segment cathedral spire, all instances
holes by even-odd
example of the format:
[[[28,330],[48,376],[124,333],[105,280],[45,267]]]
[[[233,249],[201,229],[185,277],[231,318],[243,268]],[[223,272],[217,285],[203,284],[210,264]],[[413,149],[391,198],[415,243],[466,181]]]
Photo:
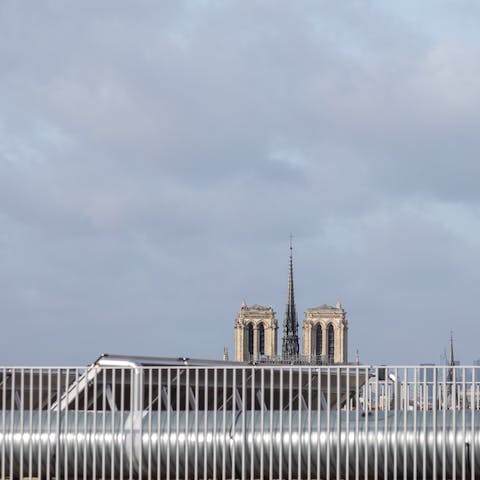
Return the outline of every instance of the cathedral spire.
[[[451,332],[450,335],[450,351],[449,366],[453,367],[454,366],[455,366],[454,352],[453,339],[453,332]]]
[[[289,264],[288,287],[288,296],[285,315],[283,332],[282,353],[285,356],[295,356],[299,354],[298,322],[297,317],[294,298],[293,267],[293,259],[292,236],[290,236],[290,255]]]

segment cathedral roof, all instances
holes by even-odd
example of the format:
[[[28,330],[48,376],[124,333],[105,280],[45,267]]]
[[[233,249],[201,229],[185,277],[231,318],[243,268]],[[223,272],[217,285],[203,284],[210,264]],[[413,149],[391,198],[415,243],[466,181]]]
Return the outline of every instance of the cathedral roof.
[[[323,304],[323,305],[311,308],[308,308],[307,311],[330,310],[343,310],[343,309],[341,305],[334,306],[326,304]]]
[[[252,309],[259,310],[270,310],[273,308],[270,306],[264,306],[256,304],[246,308]]]
[[[249,306],[248,307],[245,301],[242,304],[242,305],[241,309],[244,310],[253,311],[251,310],[260,311],[269,311],[273,310],[273,307],[271,306],[265,306],[257,304],[256,304]]]

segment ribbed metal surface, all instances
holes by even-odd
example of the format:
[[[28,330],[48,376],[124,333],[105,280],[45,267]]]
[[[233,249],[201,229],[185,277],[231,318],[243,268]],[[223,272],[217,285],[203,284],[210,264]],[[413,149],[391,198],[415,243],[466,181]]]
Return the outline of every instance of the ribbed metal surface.
[[[447,478],[453,478],[455,458],[456,478],[462,478],[462,465],[466,461],[465,471],[471,470],[473,459],[464,457],[465,443],[472,449],[479,449],[480,432],[471,433],[471,419],[465,422],[466,433],[455,428],[452,412],[448,412],[446,420],[427,411],[420,428],[413,429],[413,412],[399,413],[396,420],[403,426],[396,431],[385,427],[386,420],[393,420],[393,413],[379,414],[377,428],[373,417],[363,421],[360,429],[355,420],[346,421],[344,414],[331,413],[329,426],[324,415],[290,412],[255,413],[249,412],[234,417],[230,411],[216,419],[214,412],[200,413],[194,418],[188,418],[185,412],[171,413],[170,417],[154,412],[142,419],[128,414],[96,413],[51,413],[21,413],[6,414],[6,422],[12,426],[11,431],[0,437],[5,463],[15,476],[27,473],[34,477],[52,478],[57,471],[62,477],[116,478],[142,475],[147,478],[251,478],[308,478],[326,478],[327,471],[331,477],[355,477],[355,472],[367,473],[368,478],[374,478],[374,465],[379,466],[378,476],[413,478],[413,457],[418,458],[416,475],[421,479],[425,466],[427,478],[433,477],[433,456],[445,450]],[[30,432],[26,432],[24,426],[31,423],[36,427]],[[274,426],[271,430],[261,429],[262,422]],[[480,472],[480,459],[477,455],[475,469]],[[476,412],[473,421],[478,424],[480,412]],[[281,428],[291,422],[296,428]]]
[[[172,479],[351,479],[370,478],[412,479],[480,478],[480,389],[478,368],[430,367],[180,366],[142,367],[123,359],[111,367],[103,363],[79,369],[0,368],[0,479],[15,478],[114,479],[125,478]]]

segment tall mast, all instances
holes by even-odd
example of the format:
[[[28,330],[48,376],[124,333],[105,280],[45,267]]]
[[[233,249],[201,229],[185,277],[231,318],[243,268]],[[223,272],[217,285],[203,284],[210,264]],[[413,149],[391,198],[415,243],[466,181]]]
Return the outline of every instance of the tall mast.
[[[295,356],[299,354],[298,322],[295,305],[294,294],[293,269],[293,259],[292,236],[290,236],[290,253],[289,264],[288,287],[288,296],[284,321],[283,333],[282,350],[283,356]]]

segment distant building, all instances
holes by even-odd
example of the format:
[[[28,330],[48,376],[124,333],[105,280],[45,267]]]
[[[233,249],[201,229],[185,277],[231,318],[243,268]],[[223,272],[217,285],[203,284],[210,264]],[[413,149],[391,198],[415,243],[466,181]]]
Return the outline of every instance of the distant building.
[[[246,361],[257,360],[263,357],[273,357],[277,355],[277,333],[278,327],[273,308],[256,305],[249,307],[243,302],[235,323],[235,361]]]
[[[329,364],[336,363],[347,363],[347,353],[348,323],[346,319],[346,313],[341,304],[337,303],[335,307],[327,305],[307,309],[305,313],[305,318],[303,324],[303,354],[306,356],[314,356],[326,359]]]
[[[348,322],[346,318],[346,312],[339,302],[336,306],[324,305],[306,310],[302,328],[302,350],[300,350],[299,329],[294,296],[293,267],[293,258],[292,247],[290,244],[289,272],[288,277],[288,294],[283,327],[282,346],[281,356],[277,356],[277,337],[278,327],[273,308],[269,306],[254,305],[249,308],[244,300],[235,322],[235,360],[243,362],[254,361],[265,361],[294,363],[335,364],[344,364],[348,362]]]

